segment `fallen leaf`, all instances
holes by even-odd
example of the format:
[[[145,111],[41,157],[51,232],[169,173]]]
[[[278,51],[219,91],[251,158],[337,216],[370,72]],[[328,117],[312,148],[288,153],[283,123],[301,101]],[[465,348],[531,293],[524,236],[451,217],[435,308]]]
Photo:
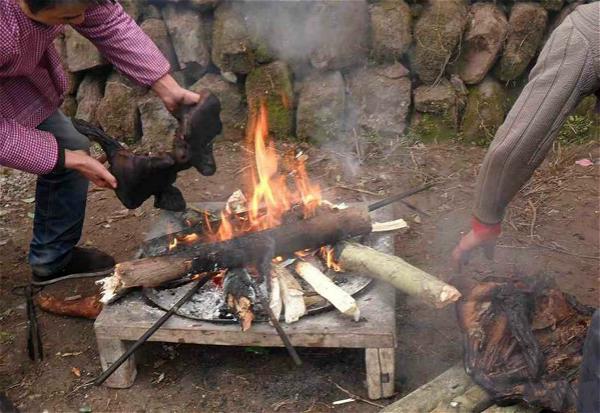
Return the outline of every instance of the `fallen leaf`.
[[[30,197],[28,198],[22,199],[22,202],[27,203],[33,203],[35,201],[35,197]]]
[[[76,367],[72,367],[71,371],[75,376],[79,378],[80,376],[81,378],[81,371],[80,369]]]
[[[92,408],[89,406],[83,406],[79,408],[79,413],[90,413],[92,412]]]
[[[31,218],[29,219],[34,219],[35,215],[34,213],[30,212],[28,214],[27,212],[27,217]]]
[[[9,240],[7,239],[5,240],[0,240],[0,246],[3,246],[7,244]]]
[[[585,167],[593,166],[594,164],[594,162],[589,159],[585,158],[576,161],[575,164]]]

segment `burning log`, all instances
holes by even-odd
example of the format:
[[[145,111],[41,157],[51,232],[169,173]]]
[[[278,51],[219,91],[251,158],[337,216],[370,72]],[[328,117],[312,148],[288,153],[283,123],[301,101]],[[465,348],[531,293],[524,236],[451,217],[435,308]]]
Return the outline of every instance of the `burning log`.
[[[465,298],[457,306],[458,321],[464,336],[465,364],[469,373],[475,382],[485,389],[494,401],[509,401],[522,400],[530,405],[561,412],[570,412],[575,410],[577,370],[580,364],[584,339],[591,320],[592,309],[580,305],[575,300],[543,282],[528,282],[522,279],[490,279],[480,283],[469,282],[463,279],[460,286]]]
[[[298,282],[292,274],[284,267],[277,265],[273,265],[273,272],[276,273],[280,288],[282,301],[284,306],[284,315],[286,323],[292,323],[298,321],[302,316],[306,314],[306,308],[303,290]]]
[[[295,264],[295,270],[317,293],[328,301],[343,314],[352,317],[355,321],[359,321],[360,317],[360,311],[354,298],[349,294],[339,287],[328,277],[313,265],[308,262],[300,261]]]
[[[223,284],[224,293],[227,305],[230,311],[235,314],[239,321],[243,331],[247,331],[251,326],[254,319],[253,305],[256,300],[256,293],[249,273],[243,268],[235,268],[229,270],[226,275]]]
[[[338,246],[339,265],[345,269],[366,274],[387,282],[407,294],[420,298],[425,302],[437,308],[442,308],[458,300],[462,296],[456,288],[413,266],[398,257],[380,252],[368,247],[354,243],[344,242]]]
[[[138,287],[154,287],[181,277],[190,272],[199,273],[231,268],[238,268],[250,265],[256,265],[265,269],[269,266],[272,258],[276,256],[286,256],[305,249],[315,249],[325,245],[332,245],[339,241],[371,232],[371,221],[367,209],[363,207],[354,207],[341,210],[336,209],[322,210],[314,217],[285,224],[266,230],[250,233],[225,241],[194,244],[183,249],[175,254],[135,260],[117,264],[113,276],[103,280],[103,302],[109,302],[112,297],[129,288]]]

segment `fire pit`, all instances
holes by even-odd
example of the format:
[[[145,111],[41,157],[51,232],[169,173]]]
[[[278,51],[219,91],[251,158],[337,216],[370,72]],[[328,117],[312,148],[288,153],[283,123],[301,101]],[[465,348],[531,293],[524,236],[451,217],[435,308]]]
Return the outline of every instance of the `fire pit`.
[[[334,205],[322,199],[319,186],[310,181],[304,166],[305,156],[299,153],[286,160],[287,172],[280,172],[281,156],[268,139],[267,113],[263,107],[248,134],[249,152],[254,154],[249,163],[248,199],[240,190],[233,194],[225,205],[204,205],[193,208],[201,214],[187,223],[186,230],[162,235],[145,243],[136,259],[118,264],[113,275],[103,281],[103,301],[108,304],[127,294],[116,304],[106,306],[96,321],[95,328],[103,367],[110,366],[125,350],[125,341],[137,339],[167,310],[176,307],[178,316],[169,320],[150,338],[159,341],[230,345],[275,346],[285,344],[296,363],[300,362],[292,346],[365,348],[369,393],[372,398],[387,397],[393,393],[395,329],[393,289],[377,287],[367,291],[371,280],[360,254],[372,254],[370,248],[341,244],[340,259],[347,255],[354,258],[355,271],[342,272],[334,256],[333,246],[344,240],[361,237],[362,242],[393,254],[392,235],[377,237],[372,235],[373,224],[369,209],[365,206]],[[106,384],[113,387],[129,387],[135,378],[135,365],[132,358],[109,378]],[[202,290],[190,289],[198,277],[211,280]],[[309,317],[302,317],[325,311],[334,307],[339,310]],[[173,305],[184,297],[191,299],[180,307]],[[439,295],[446,301],[448,295],[443,285]],[[127,295],[137,287],[143,287],[143,291]],[[280,325],[279,320],[285,322],[285,331]],[[380,210],[379,217],[387,215]],[[231,321],[239,322],[241,329]]]
[[[394,389],[394,348],[396,344],[395,327],[395,291],[382,283],[373,281],[371,286],[365,281],[355,297],[362,318],[358,322],[335,311],[326,311],[322,308],[292,324],[282,324],[292,344],[299,347],[324,347],[365,348],[366,369],[369,397],[375,399],[392,396]],[[137,339],[165,312],[147,301],[145,297],[159,290],[149,288],[144,292],[134,292],[113,304],[106,306],[94,324],[102,366],[105,370],[127,349],[128,343]],[[154,341],[216,345],[279,347],[283,345],[276,331],[267,322],[259,322],[267,319],[258,317],[250,329],[244,332],[230,319],[217,322],[174,316],[149,339]],[[136,375],[135,360],[133,356],[104,383],[109,387],[124,388],[132,386]],[[381,235],[371,234],[363,242],[379,251],[393,253],[393,236],[388,233]],[[346,273],[345,278],[368,279],[362,274],[350,275]],[[385,208],[376,215],[382,219],[390,217]],[[196,209],[212,209],[216,204],[198,205]],[[155,245],[155,241],[143,245],[142,250]]]

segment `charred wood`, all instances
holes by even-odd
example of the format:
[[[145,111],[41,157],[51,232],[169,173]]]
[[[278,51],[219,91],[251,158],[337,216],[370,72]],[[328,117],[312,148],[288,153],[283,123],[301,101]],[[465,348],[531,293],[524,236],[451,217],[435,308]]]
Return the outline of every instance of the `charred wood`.
[[[367,234],[371,231],[371,223],[368,211],[363,207],[353,207],[341,210],[334,209],[320,211],[318,215],[307,219],[281,225],[271,229],[246,234],[226,241],[194,244],[183,249],[175,255],[166,255],[129,261],[117,264],[114,275],[103,281],[105,292],[103,301],[121,290],[134,287],[153,287],[181,277],[188,273],[199,273],[215,271],[221,269],[236,268],[254,265],[260,269],[259,273],[266,274],[264,268],[270,268],[271,259],[277,256],[286,256],[305,249],[314,249],[356,236]]]

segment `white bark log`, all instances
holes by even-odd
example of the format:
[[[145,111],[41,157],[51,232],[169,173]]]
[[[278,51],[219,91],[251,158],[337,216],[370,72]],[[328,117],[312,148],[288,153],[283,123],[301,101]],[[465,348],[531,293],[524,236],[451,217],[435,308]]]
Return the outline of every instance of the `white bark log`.
[[[388,282],[398,289],[409,295],[421,298],[425,302],[437,308],[442,308],[458,300],[461,296],[460,292],[454,287],[450,285],[395,256],[377,251],[363,245],[347,242],[343,242],[337,246],[341,252],[339,256],[339,263],[343,269],[356,272]]]
[[[298,282],[291,273],[291,272],[284,267],[275,265],[274,268],[274,272],[276,272],[280,288],[281,298],[283,302],[285,322],[288,323],[292,323],[297,321],[306,314],[306,308],[303,290]]]
[[[282,310],[283,306],[280,287],[278,274],[274,271],[272,271],[271,280],[271,288],[270,301],[269,305],[276,319],[279,320]]]
[[[316,292],[328,301],[341,312],[346,315],[352,317],[355,321],[359,321],[360,317],[360,311],[353,297],[335,284],[332,280],[311,264],[303,261],[296,262],[295,270],[307,283],[311,285]]]
[[[386,232],[399,230],[408,227],[408,225],[404,219],[396,219],[398,220],[383,222],[373,222],[372,227],[372,232]]]

